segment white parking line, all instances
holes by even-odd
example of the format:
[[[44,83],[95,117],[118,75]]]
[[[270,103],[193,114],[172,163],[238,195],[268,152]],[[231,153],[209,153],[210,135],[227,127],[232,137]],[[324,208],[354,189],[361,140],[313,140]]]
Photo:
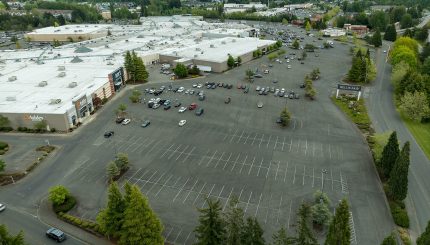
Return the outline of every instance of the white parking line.
[[[267,169],[266,178],[267,179],[269,174],[272,163],[271,165],[271,161],[269,161],[269,168]]]
[[[222,193],[224,188],[225,188],[224,184],[218,196],[217,197],[217,202],[221,196]]]
[[[156,198],[158,195],[164,187],[173,176],[174,175],[170,175],[170,176],[161,187],[155,195]],[[179,178],[181,178],[180,176]]]
[[[210,149],[207,150],[207,151],[202,157],[198,164],[200,166],[204,159],[208,157],[207,155],[210,151]]]
[[[182,150],[178,153],[180,153],[175,160],[176,162],[182,155],[182,154],[186,153],[185,152],[189,147],[189,146],[188,144],[185,148],[185,149]]]
[[[299,138],[297,145],[297,149],[296,153],[299,153],[300,149],[300,140]]]
[[[305,143],[306,141],[305,146],[305,157],[307,155],[307,151],[308,147],[307,139],[304,140],[306,140]]]
[[[147,138],[142,142],[140,143],[142,144],[140,144],[132,150],[129,152],[134,152],[141,147],[144,146],[147,141],[151,139]]]
[[[246,131],[242,130],[242,133],[236,142],[237,143],[239,143],[242,138],[242,137],[245,132]]]
[[[209,194],[206,195],[206,198],[208,198],[211,194],[215,186],[215,184],[213,184],[213,185],[209,193]],[[202,209],[204,207],[205,203],[204,201],[201,207]]]
[[[269,146],[270,141],[271,139],[271,135],[269,135],[269,138],[267,142],[266,148],[270,147]]]
[[[268,215],[270,207],[270,203],[272,199],[273,195],[273,193],[271,193],[269,201],[267,206],[265,219],[264,223],[265,222],[266,225],[267,223]]]
[[[198,180],[195,180],[197,181],[193,184],[192,188],[188,191],[188,193],[183,201],[184,204],[190,194],[191,193],[198,182]]]
[[[177,153],[179,148],[181,148],[182,144],[181,144],[173,151],[172,152],[167,159],[170,160],[171,157],[176,153]]]
[[[244,212],[244,214],[245,216],[249,203],[250,200],[252,195],[252,191],[251,191],[247,202],[246,205]]]
[[[250,132],[248,135],[247,133],[247,136],[243,144],[247,144],[246,143],[249,138],[251,134]]]
[[[220,161],[225,161],[222,159],[225,153],[226,152],[222,152],[222,155],[221,156],[217,161],[215,165],[215,167],[216,169]]]
[[[279,223],[279,217],[281,217],[281,209],[283,198],[283,196],[281,196],[281,197],[278,209],[278,214],[276,216],[277,221],[276,221],[278,225]]]
[[[241,198],[243,192],[243,188],[242,188],[238,198],[239,203],[240,202],[240,198]],[[236,206],[237,208],[237,203]]]
[[[248,175],[249,175],[252,169],[255,159],[255,156],[254,159],[252,163],[251,164],[249,171],[248,170]],[[261,161],[260,166],[262,165],[264,159],[262,157]],[[258,176],[260,169],[260,167],[257,174],[257,176]]]
[[[190,231],[187,236],[185,242],[184,240],[184,245],[186,245],[189,238],[193,231]]]
[[[154,186],[158,185],[160,180],[161,180],[161,178],[167,173],[163,173],[157,181],[155,181],[155,182],[152,186],[146,193],[147,196],[149,196],[149,194]]]
[[[302,184],[304,187],[305,181],[306,169],[306,165],[304,165],[303,178]]]
[[[276,181],[279,169],[280,165],[278,160],[277,166],[278,164],[276,171],[275,177],[275,181]]]
[[[127,179],[122,186],[122,189],[124,187],[126,182],[130,182],[130,180],[143,168],[139,168],[129,179],[128,177],[128,181]]]
[[[149,170],[144,170],[146,171],[142,174],[144,175],[142,175],[137,178],[134,178],[137,180],[133,183],[130,184],[134,185],[139,181],[141,180],[141,177],[145,176],[147,172],[148,174]]]
[[[182,191],[183,189],[190,179],[191,178],[188,178],[182,187],[181,187],[172,201],[173,202],[175,202],[176,199]]]
[[[138,179],[140,180],[144,182],[145,182],[140,188],[142,191],[143,192],[145,191],[143,190],[144,186],[149,182],[153,182],[151,180],[154,175],[158,173],[158,170],[154,172],[153,175],[146,180]]]
[[[313,168],[312,181],[312,187],[314,187],[315,181],[315,168]]]
[[[248,155],[246,155],[245,158],[241,164],[242,165],[240,170],[239,172],[241,175],[242,170],[246,163],[246,161],[248,157]]]
[[[234,188],[232,187],[230,192],[224,205],[222,211],[224,211],[228,203]]]
[[[276,140],[274,146],[274,148],[272,149],[276,150],[278,142],[278,136],[276,136]]]
[[[313,142],[313,147],[312,154],[314,158],[315,156],[315,142]]]
[[[231,134],[231,138],[229,142],[231,143],[233,139],[237,136],[236,134],[238,130],[237,128],[235,132],[232,136]]]
[[[285,141],[285,137],[283,137],[282,146],[282,151],[284,151]]]
[[[175,245],[176,241],[182,232],[182,228],[179,233],[177,235],[174,241],[173,242]]]
[[[287,222],[287,230],[290,226],[290,221],[292,209],[292,200],[290,200],[289,212]]]
[[[228,134],[232,131],[231,130],[229,127],[228,133],[226,133],[223,139],[224,142],[230,134]]]
[[[233,166],[231,170],[231,173],[235,167],[235,166],[237,162],[240,157],[241,154],[239,153],[235,161],[234,162]]]
[[[175,145],[173,144],[166,150],[165,151],[160,157],[161,158],[162,158],[166,155],[164,154],[167,154],[168,151],[169,153],[170,149]]]
[[[251,145],[253,145],[255,140],[256,140],[256,138],[258,134],[256,133],[254,137]]]
[[[284,178],[284,182],[286,182],[286,177],[287,175],[289,162],[287,160],[287,165],[285,171]]]
[[[205,182],[198,194],[193,202],[193,206],[197,200],[199,196],[202,192],[206,184],[206,182]]]
[[[170,234],[173,230],[173,227],[171,227],[171,229],[165,237],[166,237],[166,240],[168,238]]]
[[[187,159],[188,161],[189,156],[193,154],[192,153],[195,149],[197,147],[193,147],[190,152],[186,154],[186,156],[183,160],[182,162],[184,163]]]
[[[295,168],[294,173],[293,180],[293,184],[295,184],[295,180],[296,170],[297,165],[295,165],[295,166],[294,170]]]
[[[262,198],[262,194],[261,192],[260,196],[256,209],[256,211],[254,217],[256,217],[259,209],[260,203]]]
[[[291,139],[289,150],[290,153],[292,149],[293,140]]]
[[[211,159],[207,162],[206,167],[208,167],[210,163],[213,159],[217,153],[217,149],[210,158]]]
[[[149,153],[153,151],[159,143],[163,142],[162,141],[158,141],[154,144],[153,145],[150,150],[149,149],[147,153]],[[162,149],[160,146],[160,151]]]
[[[260,138],[259,149],[261,146],[262,141],[263,143],[264,134],[262,134],[262,137]]]
[[[223,171],[227,165],[230,161],[230,159],[232,155],[232,154],[231,152],[228,158],[225,162],[224,166],[223,167]]]

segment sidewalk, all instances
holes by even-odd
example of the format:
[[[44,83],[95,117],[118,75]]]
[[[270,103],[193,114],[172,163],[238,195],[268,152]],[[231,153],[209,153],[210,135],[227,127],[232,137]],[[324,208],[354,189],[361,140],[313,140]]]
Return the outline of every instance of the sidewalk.
[[[66,235],[80,241],[85,244],[98,245],[112,245],[112,243],[103,237],[98,237],[83,230],[75,226],[58,219],[56,215],[52,209],[51,205],[48,199],[44,198],[41,202],[37,214],[38,218],[41,222],[53,227],[57,228],[61,230],[66,233]]]

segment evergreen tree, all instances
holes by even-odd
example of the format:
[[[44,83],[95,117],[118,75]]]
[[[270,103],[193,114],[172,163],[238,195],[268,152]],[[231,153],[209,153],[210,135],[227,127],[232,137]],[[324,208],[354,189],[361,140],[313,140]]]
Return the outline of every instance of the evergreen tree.
[[[97,221],[101,228],[104,233],[108,236],[112,236],[118,238],[121,233],[120,233],[124,217],[125,206],[125,202],[123,197],[116,182],[111,182],[108,192],[108,200],[107,207],[100,212],[97,217]]]
[[[139,64],[138,66],[138,61],[139,57],[137,55],[133,50],[131,54],[132,72],[131,70],[132,75],[131,80],[134,82],[132,83],[136,83],[137,79],[137,72],[139,68],[138,69]]]
[[[391,234],[385,238],[381,244],[382,245],[397,245],[395,238],[393,234]]]
[[[116,164],[114,164],[116,163],[112,161],[108,163],[107,168],[107,174],[110,180],[111,179],[112,179],[120,174],[120,170]]]
[[[328,233],[326,238],[325,245],[346,245],[350,244],[351,230],[350,232],[349,219],[350,216],[348,202],[344,198],[339,204],[336,210],[335,215],[330,224]]]
[[[235,63],[235,59],[230,55],[228,55],[227,64],[230,69],[233,67],[234,67]]]
[[[379,29],[376,29],[376,32],[373,34],[372,39],[372,43],[375,47],[379,47],[382,46],[382,41],[381,34]]]
[[[147,80],[149,75],[143,62],[142,58],[138,57],[136,57],[134,61],[136,69],[135,80],[139,82],[146,82]]]
[[[160,221],[150,207],[147,199],[142,194],[137,186],[132,186],[129,195],[129,199],[124,212],[124,218],[121,229],[119,244],[128,245],[146,244],[157,245],[164,245],[164,240],[162,236],[163,227]]]
[[[390,176],[390,173],[399,155],[400,149],[399,151],[399,146],[396,131],[394,131],[390,136],[388,141],[386,145],[384,146],[379,164],[380,167],[383,174],[387,180]]]
[[[283,226],[277,233],[273,234],[272,238],[273,240],[273,245],[293,245],[294,243],[294,238],[290,237],[287,236],[287,233],[285,228]]]
[[[405,199],[407,195],[408,187],[408,173],[410,161],[409,156],[410,158],[410,143],[407,141],[404,145],[400,153],[399,157],[398,157],[390,174],[390,178],[388,182],[389,192],[391,196],[395,199],[400,201]]]
[[[203,209],[199,209],[200,214],[199,219],[199,225],[195,228],[196,236],[198,240],[197,245],[224,245],[226,238],[226,232],[225,223],[221,216],[221,205],[219,201],[220,200],[214,201],[210,199],[206,200],[208,207]]]
[[[128,50],[125,55],[124,62],[124,68],[125,68],[128,75],[128,79],[133,80],[132,75],[133,77],[133,62],[131,54]]]
[[[417,245],[426,245],[430,244],[430,220],[427,225],[426,229],[420,236],[419,238],[418,236],[417,242],[416,240]]]
[[[10,235],[8,231],[6,226],[3,224],[1,224],[0,227],[0,244],[5,245],[24,245],[24,235],[22,231],[19,232],[16,236]]]
[[[350,80],[352,82],[358,82],[362,81],[363,75],[362,70],[363,72],[363,56],[361,52],[361,50],[358,50],[356,54],[353,58],[352,60],[352,64],[351,68],[348,73],[348,80]]]
[[[388,25],[386,28],[384,36],[384,40],[390,41],[394,42],[395,41],[397,37],[397,33],[394,25]]]
[[[299,41],[296,39],[295,39],[292,45],[294,49],[299,49],[300,45]]]
[[[237,198],[238,197],[233,196],[230,200],[228,210],[226,214],[225,213],[225,218],[227,233],[227,237],[226,244],[229,245],[238,245],[240,244],[241,232],[244,226],[244,220],[243,222],[244,213],[242,209],[237,207],[237,206],[239,202]]]
[[[308,225],[308,222],[310,214],[310,208],[307,204],[303,203],[300,208],[298,212],[297,231],[296,229],[297,235],[297,236],[295,240],[296,244],[305,245],[318,245],[318,243],[311,230]]]
[[[246,223],[242,231],[241,238],[241,243],[247,245],[264,245],[265,243],[263,236],[264,231],[263,230],[256,219],[257,218],[248,217],[246,221]]]
[[[184,78],[188,76],[188,71],[185,65],[178,63],[180,64],[177,64],[173,71],[174,71],[175,75],[180,78]]]

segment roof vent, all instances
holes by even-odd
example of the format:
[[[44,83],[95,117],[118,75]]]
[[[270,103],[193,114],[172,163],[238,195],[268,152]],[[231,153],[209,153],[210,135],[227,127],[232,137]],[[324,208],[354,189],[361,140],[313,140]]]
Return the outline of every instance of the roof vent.
[[[55,104],[60,104],[61,103],[61,99],[51,99],[49,104],[52,104],[50,105]]]
[[[194,58],[197,58],[199,56],[196,54],[195,53]]]
[[[40,82],[39,82],[38,86],[40,87],[44,87],[48,85],[47,81],[42,81]]]
[[[222,41],[221,44],[226,44],[226,42],[224,41]]]
[[[14,96],[8,96],[10,97],[6,97],[6,101],[16,101],[16,97]]]
[[[66,72],[60,72],[58,75],[58,77],[65,77],[66,76]]]
[[[73,88],[77,86],[77,82],[72,82],[70,83],[69,83],[68,87],[71,88]]]
[[[12,76],[8,78],[9,83],[10,82],[18,80],[17,79],[17,77],[16,76]]]
[[[58,71],[65,71],[65,66],[58,66]]]
[[[210,44],[210,48],[215,48],[214,44]]]
[[[236,43],[236,39],[232,39],[233,44],[235,41]]]
[[[201,49],[199,48],[194,49],[197,51],[201,51]]]

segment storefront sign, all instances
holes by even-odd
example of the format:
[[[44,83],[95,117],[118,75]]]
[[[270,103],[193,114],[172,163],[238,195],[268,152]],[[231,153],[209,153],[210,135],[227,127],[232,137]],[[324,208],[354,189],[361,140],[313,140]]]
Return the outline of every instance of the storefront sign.
[[[344,90],[355,91],[361,91],[361,86],[357,85],[350,85],[342,84],[338,84],[338,89]]]
[[[27,114],[23,116],[24,118],[24,120],[29,121],[37,122],[45,120],[44,119],[44,117],[37,115],[29,115]]]

